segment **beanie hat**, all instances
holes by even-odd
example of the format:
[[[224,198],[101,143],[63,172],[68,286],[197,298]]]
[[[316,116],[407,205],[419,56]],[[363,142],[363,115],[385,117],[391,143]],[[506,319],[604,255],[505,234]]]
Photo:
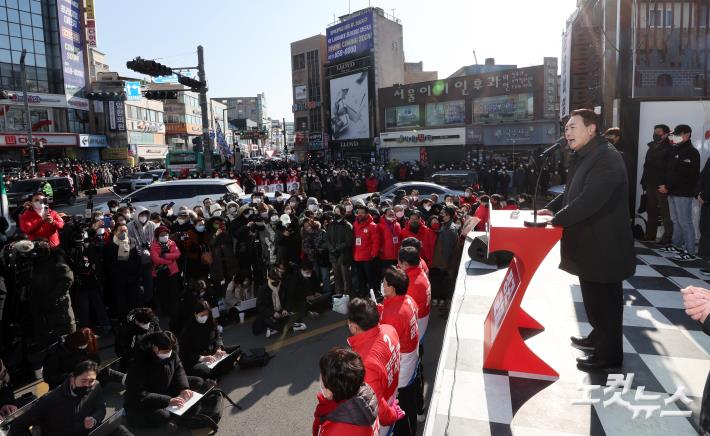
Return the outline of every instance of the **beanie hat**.
[[[169,234],[170,232],[169,228],[167,226],[161,225],[158,227],[157,227],[154,233],[154,235],[156,239],[159,238],[159,237],[161,233],[165,233]]]

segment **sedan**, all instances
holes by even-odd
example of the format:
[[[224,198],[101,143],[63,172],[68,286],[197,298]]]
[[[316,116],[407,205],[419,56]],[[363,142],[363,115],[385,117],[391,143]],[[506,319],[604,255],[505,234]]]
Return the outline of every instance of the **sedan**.
[[[409,195],[412,190],[416,189],[421,197],[427,197],[433,194],[438,194],[440,202],[443,202],[445,195],[451,195],[457,197],[463,195],[463,191],[451,189],[434,183],[426,182],[409,181],[397,183],[387,188],[380,192],[380,200],[387,199],[392,200],[395,196],[395,191],[402,189]],[[372,196],[371,192],[350,197],[352,201],[358,200],[366,201],[367,197]]]

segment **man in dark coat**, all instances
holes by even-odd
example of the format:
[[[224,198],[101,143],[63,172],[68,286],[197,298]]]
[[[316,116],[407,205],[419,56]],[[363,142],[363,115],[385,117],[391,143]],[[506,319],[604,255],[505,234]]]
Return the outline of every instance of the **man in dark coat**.
[[[565,129],[565,135],[572,151],[568,181],[565,193],[549,205],[554,210],[558,209],[551,224],[564,227],[561,245],[561,269],[579,277],[583,300],[588,319],[593,329],[587,338],[571,337],[573,346],[591,352],[588,356],[578,358],[578,369],[587,370],[620,366],[623,359],[622,334],[623,302],[622,281],[635,273],[635,260],[633,241],[628,213],[628,181],[622,156],[599,133],[599,121],[593,110],[582,109],[573,111]]]
[[[664,232],[659,243],[666,245],[671,243],[673,232],[673,224],[670,216],[667,195],[658,191],[658,187],[665,184],[665,180],[672,147],[668,139],[670,128],[664,124],[654,126],[653,141],[648,143],[648,148],[646,155],[640,184],[646,193],[646,209],[648,218],[645,239],[652,242],[656,242],[658,217],[660,212]]]

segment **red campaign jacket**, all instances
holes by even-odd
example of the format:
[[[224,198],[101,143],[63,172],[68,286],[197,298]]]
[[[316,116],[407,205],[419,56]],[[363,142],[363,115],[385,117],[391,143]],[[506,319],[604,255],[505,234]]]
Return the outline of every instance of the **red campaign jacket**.
[[[472,194],[472,196],[467,198],[464,196],[459,196],[459,206],[468,205],[470,206],[474,204],[478,201],[476,196]]]
[[[410,227],[409,221],[401,232],[401,241],[409,237],[413,237],[419,240],[422,245],[422,249],[420,255],[423,260],[429,265],[432,261],[436,236],[436,234],[430,230],[422,219],[420,219],[420,225],[417,234],[413,233]]]
[[[518,206],[513,204],[514,205],[510,205],[506,204],[507,205],[503,206],[501,210],[518,210]]]
[[[341,402],[337,402],[326,398],[320,392],[317,394],[318,404],[314,413],[314,420],[312,428],[312,436],[379,436],[379,424],[377,418],[372,426],[358,425],[342,422],[338,422],[322,419],[334,411]]]
[[[479,223],[475,227],[475,231],[486,231],[486,225],[489,221],[490,214],[489,207],[482,203],[476,210],[473,217],[477,217],[480,219]]]
[[[377,257],[379,250],[379,241],[377,225],[373,221],[372,216],[368,214],[365,220],[361,223],[356,219],[353,224],[354,234],[353,257],[354,261],[369,261]]]
[[[370,193],[377,192],[379,182],[377,178],[373,177],[371,178],[367,178],[365,181],[367,192]]]
[[[409,353],[418,349],[418,344],[417,313],[418,309],[416,303],[410,295],[395,295],[384,299],[382,304],[378,304],[378,310],[380,313],[380,320],[382,324],[386,324],[394,327],[398,334],[400,341],[400,353]]]
[[[379,250],[378,257],[382,260],[397,260],[402,238],[401,237],[401,226],[396,220],[390,224],[383,216],[378,224]]]
[[[419,318],[423,318],[428,316],[430,312],[431,298],[431,288],[429,280],[426,273],[419,267],[415,266],[405,270],[409,279],[409,285],[407,291],[407,295],[411,296],[417,304]]]
[[[54,222],[50,224],[46,222],[42,216],[36,212],[33,208],[29,208],[22,213],[19,218],[19,224],[20,230],[28,236],[29,240],[34,240],[40,238],[44,238],[48,240],[50,247],[54,248],[59,246],[60,242],[58,230],[63,228],[65,223],[61,217],[53,210],[47,208],[47,212]]]
[[[157,272],[156,270],[158,266],[163,264],[168,266],[170,277],[179,272],[177,261],[180,256],[180,251],[175,242],[171,240],[168,240],[168,252],[161,256],[161,245],[159,241],[153,240],[150,247],[151,259],[153,264],[152,273],[152,277],[157,277]]]
[[[388,426],[394,424],[397,419],[397,413],[392,403],[398,387],[399,377],[400,353],[399,338],[395,329],[391,325],[381,324],[371,329],[348,338],[348,342],[352,349],[362,357],[365,368],[365,381],[372,389],[378,399],[378,417],[380,425]]]

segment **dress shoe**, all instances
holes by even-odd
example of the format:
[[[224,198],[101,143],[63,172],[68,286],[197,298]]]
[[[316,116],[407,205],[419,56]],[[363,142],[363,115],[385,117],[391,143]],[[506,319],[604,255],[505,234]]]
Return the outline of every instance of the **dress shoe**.
[[[585,351],[589,351],[594,350],[594,347],[591,340],[587,337],[581,337],[571,336],[570,338],[572,346],[578,349]]]
[[[584,371],[588,371],[601,370],[611,368],[617,368],[621,367],[622,362],[621,360],[615,361],[600,359],[597,358],[593,355],[586,356],[577,358],[577,369]]]

